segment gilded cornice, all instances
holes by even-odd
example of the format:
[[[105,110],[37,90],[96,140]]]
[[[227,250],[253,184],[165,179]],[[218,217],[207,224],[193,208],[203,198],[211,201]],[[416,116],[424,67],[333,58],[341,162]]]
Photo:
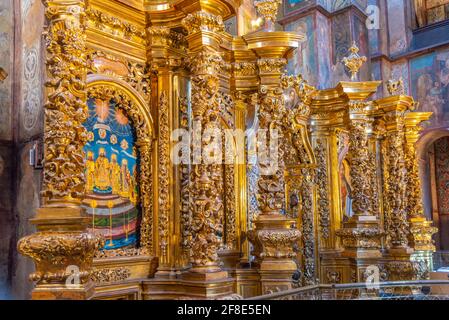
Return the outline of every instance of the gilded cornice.
[[[144,6],[152,25],[164,25],[172,27],[177,27],[181,26],[181,22],[187,15],[198,11],[202,11],[221,16],[225,20],[236,14],[237,8],[241,5],[241,0],[160,0],[144,0]]]
[[[107,50],[115,55],[143,63],[146,58],[146,18],[145,13],[116,0],[112,1],[108,0],[93,0],[88,2],[86,10],[86,23],[87,45],[91,48],[101,50]]]
[[[145,29],[140,25],[123,20],[112,14],[103,12],[102,10],[95,9],[90,7],[86,12],[88,19],[88,26],[93,27],[117,37],[122,37],[128,40],[134,40],[140,42],[145,38]]]
[[[277,31],[275,32],[258,32],[249,34],[242,36],[247,45],[247,48],[254,51],[259,57],[271,58],[282,57],[287,58],[295,48],[298,48],[300,43],[306,38],[302,35],[295,33]]]
[[[382,82],[380,81],[367,81],[365,82],[339,82],[336,88],[340,93],[344,93],[348,98],[350,100],[365,100],[372,96],[377,90],[377,89]]]

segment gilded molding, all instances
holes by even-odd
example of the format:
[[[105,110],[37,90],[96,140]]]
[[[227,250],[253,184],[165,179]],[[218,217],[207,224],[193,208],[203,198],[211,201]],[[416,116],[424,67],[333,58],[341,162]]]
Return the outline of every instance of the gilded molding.
[[[257,65],[260,73],[263,74],[277,73],[279,74],[284,72],[284,69],[287,63],[287,60],[283,58],[261,58],[257,60]]]
[[[170,167],[170,135],[169,112],[169,104],[166,91],[162,91],[159,98],[159,106],[158,110],[159,118],[158,156],[159,156],[158,174],[159,188],[158,192],[159,196],[158,203],[159,203],[158,228],[160,250],[161,257],[164,262],[167,257],[167,247],[169,244],[169,228],[170,202],[170,177],[169,173]]]
[[[166,46],[172,48],[185,50],[188,44],[186,38],[184,34],[180,32],[176,32],[165,26],[152,26],[147,28],[147,33],[150,38],[151,46]]]
[[[235,171],[234,164],[230,164],[224,166],[225,180],[224,178],[225,186],[224,192],[225,214],[225,245],[227,249],[237,249],[236,211],[236,204],[235,181]]]
[[[224,32],[224,25],[222,17],[218,15],[211,14],[207,12],[203,11],[197,11],[197,12],[187,15],[187,17],[183,19],[182,24],[187,30],[189,34],[198,33],[196,32],[207,31],[217,33]]]
[[[255,63],[251,62],[236,62],[231,65],[233,65],[234,75],[238,77],[258,76],[257,75],[257,67]]]
[[[342,243],[345,249],[381,249],[380,237],[384,234],[379,228],[345,228],[337,231],[337,235],[342,238]]]
[[[181,231],[181,246],[183,249],[183,251],[189,255],[189,251],[191,247],[192,233],[191,234],[192,215],[189,208],[190,204],[190,165],[182,163],[179,165],[180,175],[180,205]],[[189,113],[188,109],[189,105],[187,97],[179,97],[178,100],[180,115],[180,128],[187,130],[189,129]]]
[[[140,26],[126,21],[93,8],[88,8],[86,11],[86,15],[88,19],[88,25],[92,25],[96,28],[100,30],[108,33],[114,36],[123,38],[128,40],[132,40],[135,37],[139,38],[140,41],[144,41],[145,37],[145,29]]]
[[[303,268],[304,272],[303,277],[303,286],[315,285],[317,281],[317,273],[315,261],[316,257],[315,246],[315,230],[313,202],[314,186],[314,170],[310,168],[302,168],[302,175],[303,179],[301,191],[302,208],[301,221],[302,222],[301,229],[303,248],[303,257],[304,255]]]
[[[327,142],[323,139],[316,140],[315,155],[317,160],[316,179],[315,177],[318,191],[317,200],[319,223],[320,229],[320,233],[323,239],[329,239],[330,235],[330,229],[331,225],[330,212],[329,189],[328,164],[327,157],[328,159]]]
[[[88,50],[87,58],[89,67],[88,74],[104,74],[123,80],[133,87],[144,99],[148,103],[150,103],[151,97],[151,88],[150,79],[152,71],[150,65],[145,65],[124,59],[126,58],[116,56],[99,50]],[[110,66],[110,63],[117,63],[121,64],[122,68],[127,70],[117,71],[114,67]],[[103,58],[103,61],[96,61]],[[108,61],[105,64],[104,60]]]
[[[119,267],[117,268],[112,268],[96,269],[92,272],[91,277],[91,278],[95,283],[99,284],[103,284],[123,281],[127,279],[131,276],[131,272],[129,268],[123,267]]]

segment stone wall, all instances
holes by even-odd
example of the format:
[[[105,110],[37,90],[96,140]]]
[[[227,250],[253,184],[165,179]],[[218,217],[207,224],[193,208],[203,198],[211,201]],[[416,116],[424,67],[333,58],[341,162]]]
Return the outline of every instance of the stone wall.
[[[10,298],[21,299],[28,298],[32,284],[28,279],[28,275],[33,271],[33,263],[18,254],[16,246],[18,239],[34,231],[28,220],[35,215],[35,210],[39,205],[39,194],[41,182],[41,171],[33,168],[29,163],[29,153],[34,144],[42,138],[43,122],[44,61],[42,51],[42,35],[44,20],[44,9],[41,0],[5,0],[0,2],[0,66],[4,68],[8,74],[8,78],[0,86],[0,187],[2,191],[0,195],[0,298]]]
[[[0,85],[0,188],[2,191],[0,194],[0,299],[3,297],[9,297],[10,274],[9,272],[10,268],[9,261],[13,235],[14,224],[12,210],[12,197],[13,161],[14,145],[13,141],[12,116],[14,77],[14,65],[12,60],[14,48],[14,32],[13,23],[14,17],[13,4],[13,0],[4,0],[0,2],[0,66],[8,73],[8,77]]]

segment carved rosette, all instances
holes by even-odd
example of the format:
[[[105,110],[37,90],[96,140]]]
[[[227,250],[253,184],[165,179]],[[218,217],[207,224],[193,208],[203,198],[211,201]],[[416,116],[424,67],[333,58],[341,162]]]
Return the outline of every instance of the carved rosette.
[[[118,108],[122,109],[129,118],[130,118],[137,137],[137,143],[140,160],[140,166],[139,170],[140,174],[139,181],[139,185],[140,199],[142,211],[142,219],[140,229],[140,246],[145,249],[145,253],[154,254],[153,241],[153,194],[152,171],[152,154],[153,150],[152,135],[152,129],[143,113],[126,92],[116,87],[104,85],[96,85],[88,88],[88,94],[89,98],[96,98],[108,101],[112,99],[116,104]]]
[[[50,284],[60,284],[65,283],[71,275],[76,277],[75,281],[79,280],[79,284],[84,284],[88,282],[92,271],[92,266],[94,254],[102,244],[101,238],[97,237],[92,234],[80,232],[58,232],[44,231],[35,233],[20,240],[18,244],[18,249],[20,253],[31,258],[35,263],[36,271],[30,275],[30,280],[35,281],[37,285]]]
[[[45,33],[47,53],[47,67],[48,79],[46,86],[50,89],[45,106],[44,160],[43,187],[42,195],[50,200],[65,199],[78,199],[83,196],[85,180],[84,171],[84,154],[82,150],[87,138],[86,131],[82,124],[87,119],[88,113],[85,94],[87,69],[84,1],[45,1],[48,26]]]

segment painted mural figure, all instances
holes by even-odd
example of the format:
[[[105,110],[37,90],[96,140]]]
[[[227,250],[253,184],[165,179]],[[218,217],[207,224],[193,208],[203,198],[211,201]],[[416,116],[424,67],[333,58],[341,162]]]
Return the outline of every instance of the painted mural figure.
[[[445,66],[441,71],[440,76],[440,80],[443,87],[443,92],[442,90],[443,98],[444,102],[445,100],[445,112],[449,112],[449,59],[445,62]]]
[[[437,126],[440,127],[447,125],[449,118],[449,54],[446,50],[441,52],[433,53],[415,58],[411,61],[412,79],[412,93],[417,97],[421,107],[420,111],[433,112],[434,114],[431,120],[427,125],[430,128]]]
[[[434,85],[430,90],[430,94],[429,95],[430,97],[429,102],[431,106],[431,110],[434,114],[435,119],[438,123],[442,120],[441,118],[442,116],[441,111],[439,108],[440,105],[444,103],[443,99],[442,98],[442,94],[443,92],[441,87],[440,82],[436,81],[435,80]]]

